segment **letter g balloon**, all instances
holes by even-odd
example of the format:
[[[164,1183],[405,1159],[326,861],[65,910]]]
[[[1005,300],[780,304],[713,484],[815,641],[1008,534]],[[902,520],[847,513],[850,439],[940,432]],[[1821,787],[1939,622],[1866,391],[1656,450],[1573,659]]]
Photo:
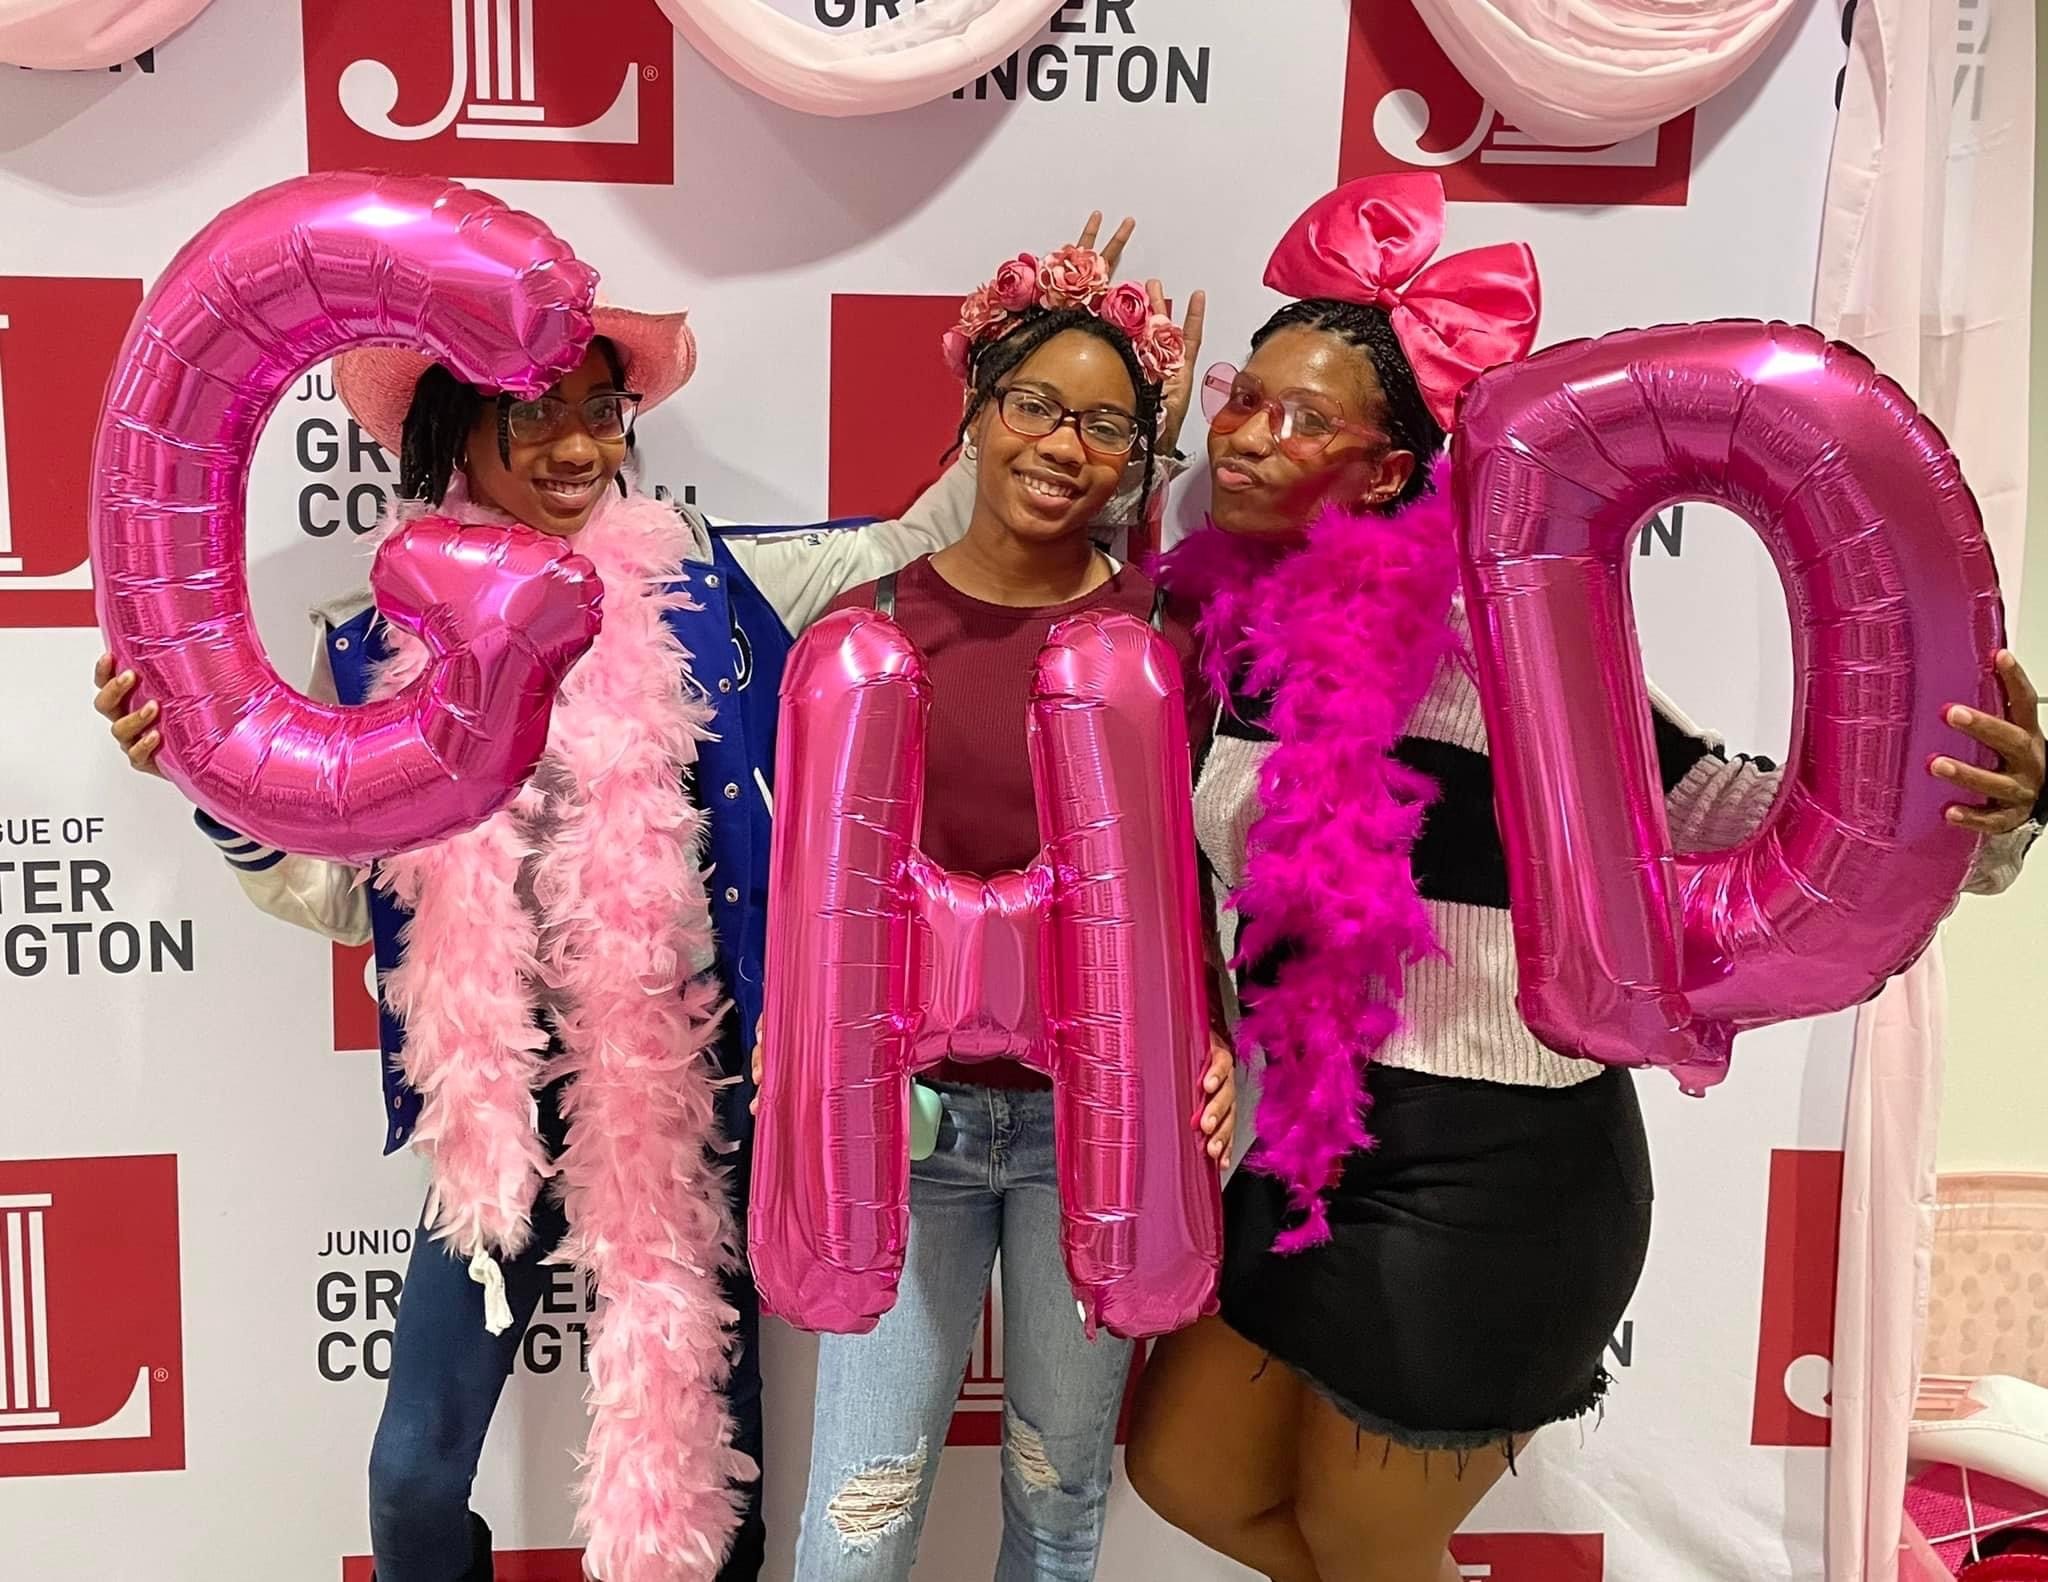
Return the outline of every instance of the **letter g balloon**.
[[[559,542],[526,528],[473,527],[431,517],[410,523],[383,542],[370,579],[384,617],[424,639],[433,659],[420,679],[387,701],[348,710],[310,700],[280,679],[259,646],[248,604],[244,511],[249,468],[263,422],[303,370],[365,343],[415,346],[479,388],[536,394],[579,363],[589,340],[596,275],[535,219],[446,180],[339,173],[298,178],[261,192],[223,213],[181,251],[143,302],[111,376],[97,440],[90,540],[99,619],[119,665],[138,674],[136,698],[160,703],[163,772],[216,818],[268,844],[299,854],[362,863],[462,833],[508,802],[540,759],[557,685],[597,634],[600,589],[593,569]]]

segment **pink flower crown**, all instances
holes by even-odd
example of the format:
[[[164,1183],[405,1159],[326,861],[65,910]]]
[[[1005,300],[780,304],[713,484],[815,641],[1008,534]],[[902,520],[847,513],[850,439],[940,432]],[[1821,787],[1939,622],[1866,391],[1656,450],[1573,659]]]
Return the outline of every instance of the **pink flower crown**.
[[[1141,370],[1152,384],[1164,383],[1185,367],[1186,347],[1183,331],[1167,315],[1154,313],[1145,287],[1133,282],[1111,285],[1108,266],[1100,253],[1078,245],[1067,245],[1042,260],[1026,252],[1003,264],[993,278],[964,299],[958,324],[941,339],[947,366],[963,383],[970,383],[974,348],[1006,336],[1019,319],[1035,310],[1085,308],[1129,338]]]

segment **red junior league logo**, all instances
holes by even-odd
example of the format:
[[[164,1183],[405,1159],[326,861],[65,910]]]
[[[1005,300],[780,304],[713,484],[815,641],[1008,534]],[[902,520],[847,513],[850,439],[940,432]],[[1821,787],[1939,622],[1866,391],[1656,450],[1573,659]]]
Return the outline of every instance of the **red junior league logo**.
[[[0,1478],[181,1470],[185,1463],[181,1309],[176,1158],[152,1156],[0,1161]]]
[[[1449,200],[1564,205],[1683,205],[1687,197],[1694,131],[1692,112],[1623,143],[1597,149],[1548,147],[1509,125],[1469,84],[1446,56],[1409,0],[1353,0],[1339,166],[1339,180],[1402,170],[1433,169],[1442,174]]]
[[[493,1554],[494,1582],[585,1582],[582,1560],[583,1552],[577,1549],[552,1549],[548,1550],[498,1551]],[[372,1557],[353,1556],[342,1559],[341,1582],[374,1582]]]
[[[905,510],[937,474],[939,458],[952,443],[961,412],[961,386],[944,365],[940,339],[959,320],[959,296],[903,295],[834,295],[831,314],[828,510],[833,517],[890,516]]]
[[[1754,1446],[1823,1447],[1829,1443],[1831,1370],[1843,1172],[1842,1154],[1835,1150],[1776,1150],[1772,1151],[1752,1436]]]
[[[335,1053],[377,1052],[381,1047],[373,948],[369,945],[354,946],[335,944],[331,946],[331,1017]]]
[[[1453,1539],[1451,1549],[1461,1578],[1474,1582],[1604,1582],[1604,1540],[1601,1535],[1503,1533],[1463,1535]]]
[[[996,1447],[1002,1443],[1004,1414],[1003,1341],[1001,1308],[993,1286],[984,1300],[984,1311],[972,1341],[969,1358],[945,1441],[946,1445]],[[1115,1444],[1126,1444],[1137,1383],[1146,1359],[1146,1348],[1142,1343],[1135,1350],[1115,1431]]]
[[[0,627],[87,627],[95,623],[88,545],[87,507],[95,432],[108,376],[143,294],[140,280],[0,276]]]
[[[652,0],[583,0],[583,4],[535,6],[534,0],[447,0],[301,0],[306,76],[308,159],[312,170],[370,168],[413,174],[666,185],[674,180],[673,29]]]

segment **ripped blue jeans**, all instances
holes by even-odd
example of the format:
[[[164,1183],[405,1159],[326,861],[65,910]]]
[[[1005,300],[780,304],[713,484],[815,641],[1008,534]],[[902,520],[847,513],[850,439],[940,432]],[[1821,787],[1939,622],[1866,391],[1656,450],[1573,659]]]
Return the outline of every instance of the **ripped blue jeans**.
[[[944,1103],[935,1152],[912,1166],[910,1239],[897,1303],[869,1335],[822,1337],[810,1472],[796,1567],[801,1582],[904,1582],[910,1575],[940,1456],[997,1252],[1001,1251],[1004,1406],[1001,1484],[1003,1530],[995,1582],[1086,1582],[1094,1576],[1113,1461],[1114,1432],[1131,1355],[1130,1344],[1103,1333],[1087,1340],[1061,1258],[1051,1094],[933,1083]]]

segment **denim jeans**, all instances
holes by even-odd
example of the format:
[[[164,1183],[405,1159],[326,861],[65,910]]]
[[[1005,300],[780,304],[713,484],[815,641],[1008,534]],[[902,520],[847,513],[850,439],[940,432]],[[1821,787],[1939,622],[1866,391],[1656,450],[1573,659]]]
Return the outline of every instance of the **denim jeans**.
[[[820,1348],[811,1468],[795,1572],[802,1582],[902,1582],[911,1571],[939,1460],[997,1252],[1001,1250],[1005,1404],[1001,1489],[1004,1522],[996,1582],[1086,1582],[1095,1572],[1112,1465],[1114,1431],[1131,1355],[1131,1345],[1106,1334],[1087,1340],[1061,1255],[1050,1093],[934,1084],[944,1103],[935,1152],[912,1165],[910,1237],[897,1303],[867,1336],[823,1336]]]
[[[369,1472],[371,1531],[377,1582],[482,1582],[490,1572],[472,1572],[472,1529],[468,1505],[487,1429],[537,1305],[556,1273],[545,1261],[563,1239],[567,1221],[556,1194],[548,1189],[534,1207],[532,1243],[519,1258],[502,1262],[513,1325],[496,1337],[485,1331],[482,1288],[469,1278],[467,1266],[422,1230],[417,1236],[398,1310],[385,1404],[373,1445]],[[750,1279],[741,1271],[727,1277],[725,1296],[740,1314],[740,1348],[727,1391],[736,1426],[735,1445],[759,1462],[762,1454],[757,1297]],[[765,1538],[758,1482],[750,1486],[743,1520],[719,1582],[753,1582],[762,1567]],[[551,1085],[540,1094],[540,1125],[551,1154],[559,1157],[567,1135],[558,1109],[559,1086]],[[734,1161],[735,1201],[744,1214],[745,1150]]]

